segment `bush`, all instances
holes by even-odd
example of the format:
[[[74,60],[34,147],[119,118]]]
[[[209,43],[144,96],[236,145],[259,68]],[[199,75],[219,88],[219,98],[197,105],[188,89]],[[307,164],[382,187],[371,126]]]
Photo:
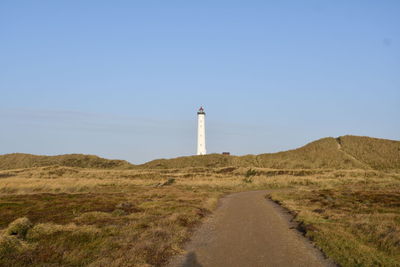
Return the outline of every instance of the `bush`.
[[[170,185],[174,183],[175,183],[175,179],[173,178],[168,179],[165,183],[164,181],[163,186]]]
[[[7,234],[10,235],[15,235],[20,238],[25,238],[28,231],[33,226],[29,219],[25,217],[21,217],[23,218],[19,218],[10,223],[6,231]]]
[[[257,174],[256,170],[250,168],[246,173],[245,176],[247,178],[254,176]]]

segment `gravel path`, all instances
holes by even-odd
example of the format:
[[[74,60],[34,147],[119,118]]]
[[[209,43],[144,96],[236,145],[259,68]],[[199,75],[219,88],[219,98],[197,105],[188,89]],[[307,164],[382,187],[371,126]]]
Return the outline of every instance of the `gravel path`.
[[[325,259],[319,251],[312,246],[310,242],[299,233],[290,222],[290,215],[279,206],[265,197],[268,191],[251,191],[232,194],[224,197],[216,211],[196,231],[186,248],[187,253],[172,260],[169,266],[203,267],[230,267],[241,266],[245,267],[270,266],[336,266],[329,261]]]

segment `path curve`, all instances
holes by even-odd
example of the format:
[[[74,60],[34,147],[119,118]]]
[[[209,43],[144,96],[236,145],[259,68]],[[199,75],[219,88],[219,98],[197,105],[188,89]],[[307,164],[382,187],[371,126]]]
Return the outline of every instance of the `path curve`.
[[[168,266],[200,267],[249,266],[253,267],[262,266],[305,266],[309,267],[318,266],[336,266],[328,260],[324,258],[320,251],[313,247],[309,241],[298,232],[290,221],[291,216],[278,205],[271,201],[266,199],[265,195],[271,191],[252,191],[230,194],[222,199],[218,208],[195,232],[191,240],[186,247],[187,254],[174,258]]]

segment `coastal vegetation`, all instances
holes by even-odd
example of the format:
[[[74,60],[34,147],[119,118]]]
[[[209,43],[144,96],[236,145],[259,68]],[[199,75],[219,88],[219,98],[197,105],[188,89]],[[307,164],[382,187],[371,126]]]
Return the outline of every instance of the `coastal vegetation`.
[[[0,155],[0,266],[30,266],[57,265],[80,266],[164,266],[172,256],[183,252],[183,246],[197,225],[216,208],[220,198],[229,193],[250,190],[268,189],[266,197],[275,201],[291,211],[301,230],[323,253],[342,266],[398,266],[400,259],[400,142],[364,137],[346,137],[321,139],[296,150],[271,154],[238,157],[216,154],[155,161],[140,165],[134,165],[124,161],[113,161],[85,155],[37,156],[22,154]]]

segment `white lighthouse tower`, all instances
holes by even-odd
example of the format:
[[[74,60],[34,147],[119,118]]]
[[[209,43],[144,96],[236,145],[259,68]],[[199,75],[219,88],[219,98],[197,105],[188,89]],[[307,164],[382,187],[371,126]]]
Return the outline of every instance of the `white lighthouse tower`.
[[[198,127],[197,146],[197,155],[205,155],[206,153],[205,131],[205,113],[203,107],[200,107],[199,111],[197,112],[198,116]]]

